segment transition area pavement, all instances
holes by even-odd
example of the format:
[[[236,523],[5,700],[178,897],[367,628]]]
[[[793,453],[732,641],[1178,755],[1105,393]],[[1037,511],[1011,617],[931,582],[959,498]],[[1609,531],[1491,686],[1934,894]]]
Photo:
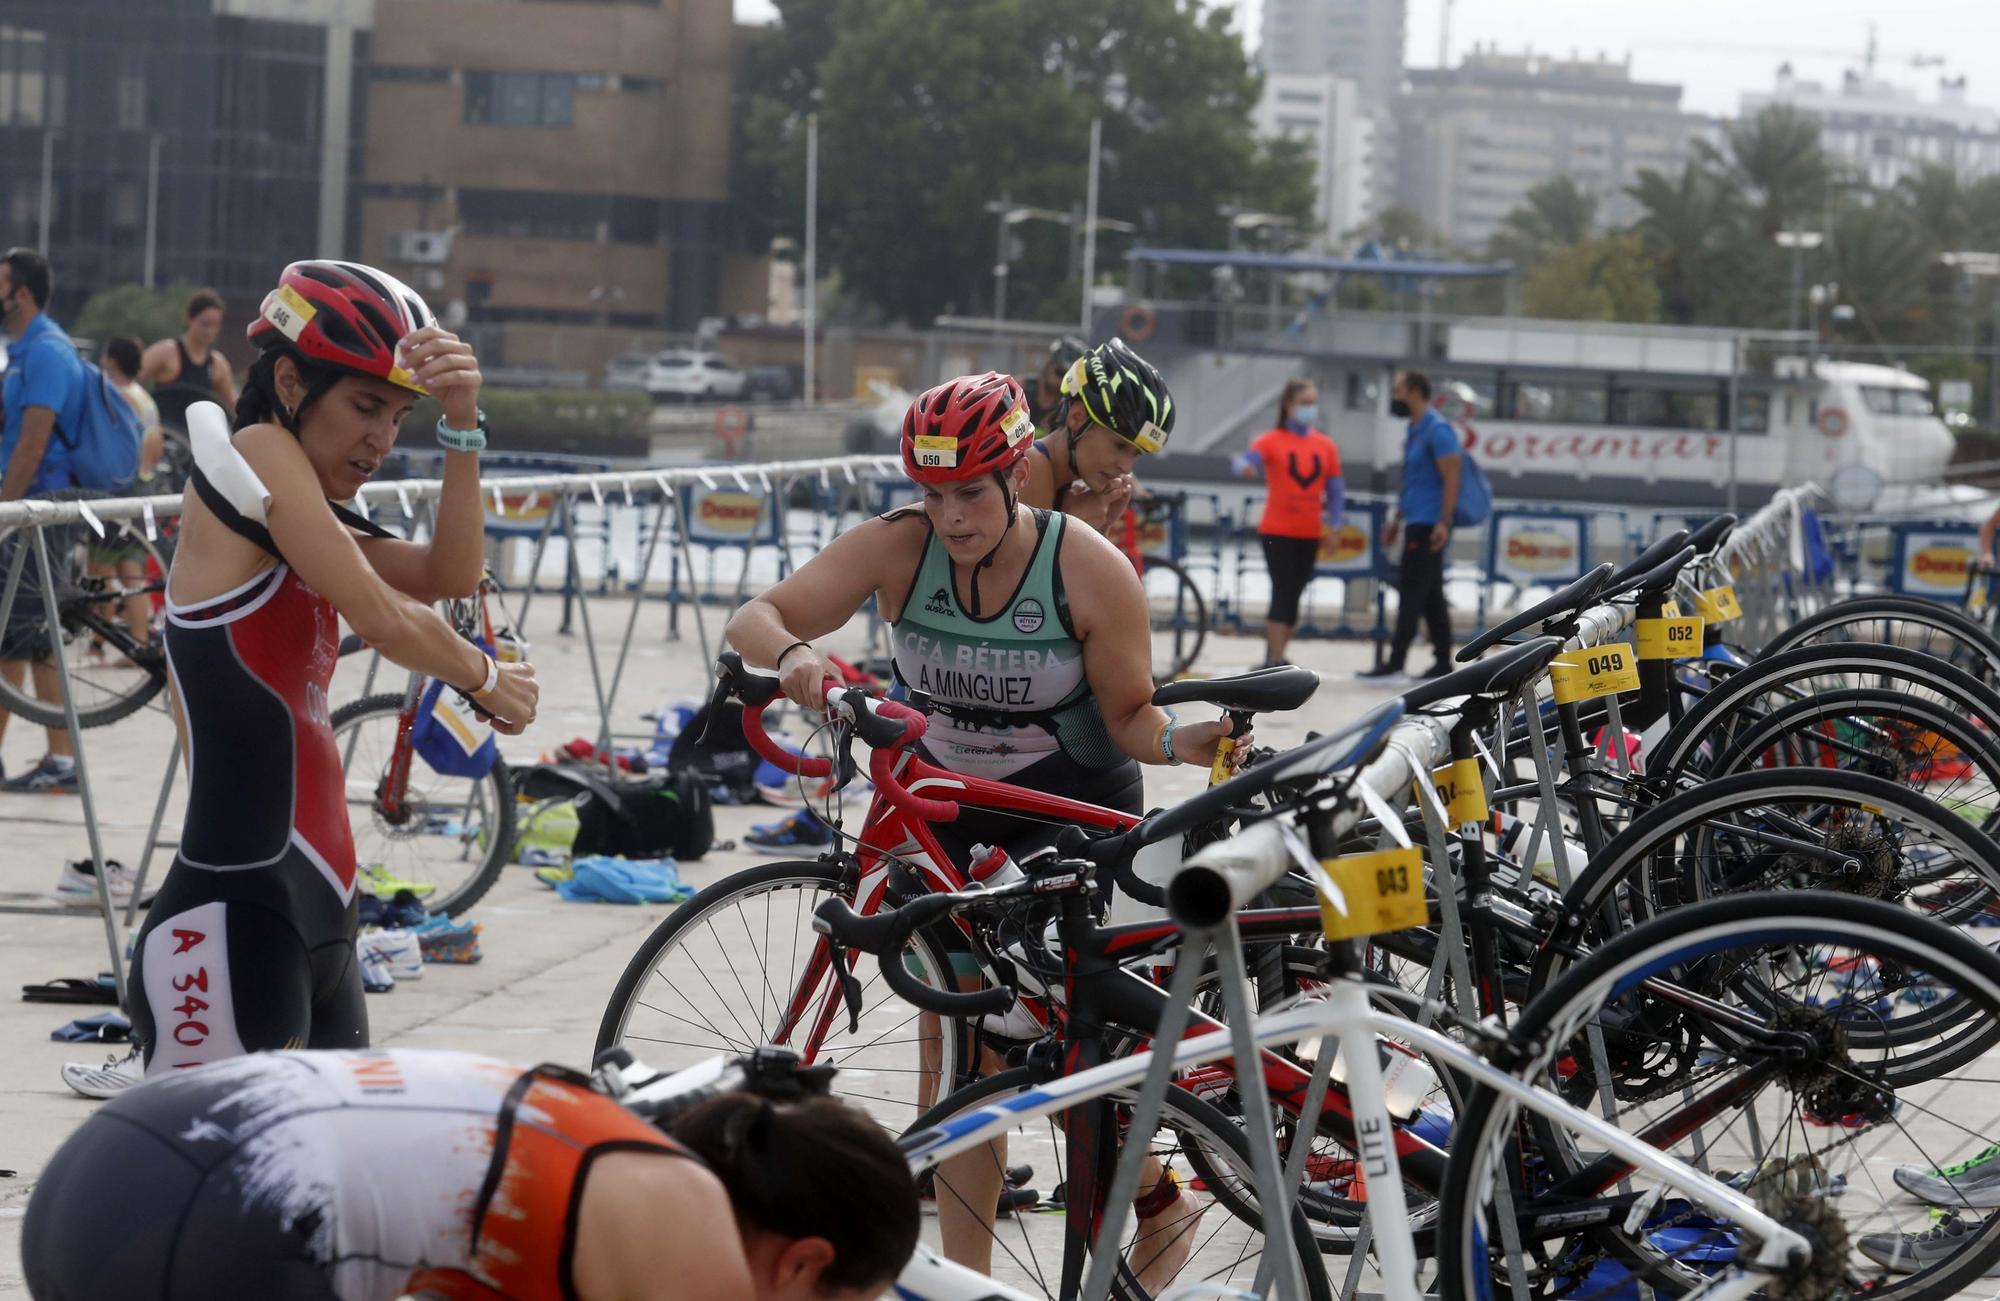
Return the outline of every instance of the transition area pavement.
[[[606,1003],[630,956],[670,907],[564,903],[522,867],[511,867],[470,915],[483,926],[483,962],[468,966],[427,965],[424,978],[367,999],[375,1044],[472,1050],[518,1061],[587,1065]],[[25,1297],[19,1254],[21,1215],[51,1154],[96,1105],[72,1093],[59,1077],[60,1064],[124,1049],[54,1043],[49,1033],[72,1017],[102,1009],[20,1002],[20,986],[66,976],[88,977],[110,968],[103,923],[94,911],[68,910],[66,915],[0,914],[0,1162],[0,1179],[0,1297]],[[85,732],[84,744],[107,856],[137,867],[174,738],[163,698],[125,721]],[[88,855],[81,800],[73,796],[0,795],[0,904],[54,906],[50,894],[64,863]],[[540,721],[522,738],[503,738],[503,754],[517,764],[597,729],[596,697],[584,638],[557,634],[558,598],[536,597],[525,628],[543,687]],[[692,618],[682,610],[682,640],[668,639],[668,607],[650,601],[643,610],[612,716],[615,732],[636,737],[652,732],[640,713],[705,694],[707,681]],[[1258,739],[1282,747],[1355,716],[1391,693],[1352,680],[1370,662],[1371,646],[1361,642],[1298,642],[1293,658],[1327,677],[1318,697],[1297,715],[1262,722]],[[746,830],[783,812],[761,805],[716,809],[717,837],[740,845],[682,865],[683,880],[697,888],[746,865],[800,854],[741,845]],[[1209,673],[1245,670],[1262,660],[1261,638],[1212,635],[1198,668]],[[590,599],[591,626],[600,632],[599,655],[608,679],[630,602],[614,596]],[[1198,792],[1206,776],[1200,769],[1147,768],[1147,802],[1158,806]],[[17,720],[8,725],[0,751],[9,774],[26,770],[43,751],[43,732]],[[343,662],[330,697],[335,708],[363,693],[359,658]],[[867,626],[860,620],[822,643],[837,654],[865,653]],[[179,782],[165,823],[167,839],[180,827],[186,783]],[[704,610],[710,636],[720,627],[725,610]],[[171,850],[155,856],[153,878],[163,875]],[[376,691],[401,683],[394,673],[377,681]]]

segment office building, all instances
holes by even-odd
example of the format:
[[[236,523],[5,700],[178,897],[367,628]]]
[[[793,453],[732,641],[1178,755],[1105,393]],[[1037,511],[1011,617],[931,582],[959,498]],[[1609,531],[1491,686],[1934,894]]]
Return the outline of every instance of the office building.
[[[1332,74],[1267,73],[1261,98],[1252,117],[1259,137],[1295,139],[1304,144],[1314,167],[1314,214],[1320,231],[1309,247],[1316,252],[1341,252],[1344,235],[1360,226],[1373,210],[1375,120],[1362,109],[1358,83]]]
[[[350,204],[348,141],[356,53],[364,49],[374,0],[10,0],[0,8],[0,246],[47,247],[56,270],[55,314],[72,321],[90,294],[121,283],[185,281],[219,288],[239,322],[289,259],[343,248]]]
[[[1359,182],[1363,220],[1392,199],[1395,185],[1392,154],[1396,121],[1392,110],[1403,83],[1407,0],[1263,0],[1260,34],[1260,64],[1273,76],[1339,77],[1353,84],[1360,116],[1367,121],[1368,150],[1372,157],[1367,175]]]
[[[467,324],[493,365],[594,373],[608,354],[632,347],[642,332],[690,328],[717,309],[728,268],[725,221],[733,31],[729,0],[590,0],[557,3],[490,0],[397,0],[380,8],[369,70],[360,254],[402,275]]]
[[[1746,119],[1773,105],[1787,105],[1820,121],[1823,147],[1851,175],[1876,188],[1889,188],[1927,163],[1949,167],[1968,179],[2000,172],[2000,111],[1969,102],[1965,78],[1940,78],[1936,98],[1924,99],[1916,92],[1859,72],[1846,71],[1838,88],[1799,78],[1787,64],[1780,69],[1772,91],[1745,93],[1740,104]]]
[[[1621,225],[1636,215],[1625,191],[1645,168],[1677,174],[1697,138],[1716,132],[1711,120],[1682,111],[1680,86],[1633,81],[1628,61],[1507,54],[1477,46],[1456,68],[1411,70],[1407,93],[1398,105],[1397,200],[1416,210],[1453,244],[1466,249],[1483,249],[1507,214],[1538,184],[1565,175],[1599,198],[1599,220],[1606,225]]]

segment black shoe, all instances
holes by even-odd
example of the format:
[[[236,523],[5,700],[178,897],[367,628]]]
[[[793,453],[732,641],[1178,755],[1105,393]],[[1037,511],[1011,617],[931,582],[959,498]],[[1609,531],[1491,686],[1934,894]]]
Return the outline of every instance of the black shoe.
[[[1356,675],[1360,680],[1385,680],[1399,678],[1406,676],[1406,671],[1400,666],[1383,664],[1361,672]]]
[[[1012,1215],[1035,1205],[1040,1201],[1040,1194],[1032,1189],[1014,1187],[1010,1185],[1004,1188],[1000,1195],[996,1209],[996,1215],[1003,1217]]]

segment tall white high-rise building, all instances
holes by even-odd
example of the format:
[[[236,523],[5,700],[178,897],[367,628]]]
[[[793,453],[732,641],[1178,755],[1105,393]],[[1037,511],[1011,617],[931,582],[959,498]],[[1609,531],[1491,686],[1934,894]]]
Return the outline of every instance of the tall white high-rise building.
[[[1396,124],[1393,109],[1403,84],[1407,0],[1263,0],[1259,60],[1268,75],[1336,76],[1354,84],[1358,114],[1367,121],[1369,169],[1359,188],[1363,220],[1389,202],[1394,188],[1393,146]],[[1329,227],[1335,235],[1359,223],[1351,221]]]
[[[1889,188],[1927,162],[1950,167],[1966,179],[2000,172],[2000,111],[1968,102],[1965,78],[1941,78],[1936,99],[1922,99],[1915,91],[1849,70],[1837,88],[1796,77],[1788,64],[1780,69],[1772,92],[1748,92],[1741,97],[1742,115],[1748,118],[1773,105],[1788,105],[1820,121],[1822,145],[1843,167],[1873,187]]]
[[[1305,145],[1314,170],[1314,213],[1320,232],[1310,244],[1314,252],[1341,252],[1343,235],[1360,226],[1374,210],[1375,120],[1362,106],[1359,85],[1349,78],[1325,73],[1267,73],[1263,94],[1253,114],[1254,130],[1262,138],[1298,140]]]

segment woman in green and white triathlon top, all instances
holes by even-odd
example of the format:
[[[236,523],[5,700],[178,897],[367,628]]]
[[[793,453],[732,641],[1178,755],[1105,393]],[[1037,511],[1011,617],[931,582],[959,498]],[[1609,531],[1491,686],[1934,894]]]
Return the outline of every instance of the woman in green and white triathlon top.
[[[839,676],[810,642],[844,626],[872,595],[892,631],[895,674],[933,714],[923,745],[931,759],[951,771],[998,779],[1134,813],[1144,811],[1139,763],[1210,763],[1227,721],[1180,724],[1152,703],[1150,624],[1144,589],[1130,562],[1099,533],[1019,502],[1034,434],[1024,393],[1013,377],[992,373],[949,380],[915,399],[902,425],[901,450],[905,471],[923,490],[922,504],[893,511],[849,530],[797,571],[737,612],[727,637],[749,660],[778,668],[787,697],[809,709],[823,708],[824,681]],[[945,848],[960,858],[975,843],[1003,844],[1018,857],[1052,841],[1058,829],[967,808],[956,822],[936,829]]]

